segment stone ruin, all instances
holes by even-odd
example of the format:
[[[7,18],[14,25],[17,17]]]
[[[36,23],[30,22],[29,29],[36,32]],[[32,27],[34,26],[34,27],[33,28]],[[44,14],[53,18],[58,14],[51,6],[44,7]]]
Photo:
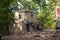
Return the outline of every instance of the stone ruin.
[[[26,11],[23,11],[19,12],[21,11],[16,11],[15,14],[15,20],[13,24],[11,24],[13,25],[9,27],[10,33],[14,33],[12,34],[18,33],[22,33],[31,32],[37,30],[37,25],[39,29],[39,27],[41,27],[38,23],[37,19],[36,18],[37,13],[29,11],[28,11],[24,10]]]

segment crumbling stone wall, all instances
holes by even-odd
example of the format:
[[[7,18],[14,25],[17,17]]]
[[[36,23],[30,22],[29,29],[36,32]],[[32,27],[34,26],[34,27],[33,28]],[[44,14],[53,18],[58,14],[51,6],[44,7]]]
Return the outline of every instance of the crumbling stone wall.
[[[15,14],[15,21],[11,27],[10,26],[10,31],[13,33],[24,33],[28,30],[26,30],[26,25],[27,21],[31,23],[31,22],[36,23],[37,23],[36,15],[38,15],[36,13],[28,11],[23,11],[19,12],[21,11],[16,11]],[[31,26],[30,25],[30,27],[31,27]]]

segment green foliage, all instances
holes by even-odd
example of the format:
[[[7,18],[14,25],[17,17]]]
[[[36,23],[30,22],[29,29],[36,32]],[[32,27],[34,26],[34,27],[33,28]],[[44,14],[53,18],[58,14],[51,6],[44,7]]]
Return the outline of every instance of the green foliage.
[[[51,1],[48,1],[47,5],[45,2],[45,4],[41,4],[44,6],[40,8],[42,8],[41,11],[37,16],[37,20],[40,20],[42,22],[43,28],[55,29],[56,27],[56,20],[55,22],[56,18],[55,14],[56,16],[55,12],[55,8],[56,4],[53,0],[49,0]]]
[[[5,35],[9,33],[8,29],[8,25],[9,25],[12,20],[13,22],[13,15],[11,11],[9,9],[10,2],[13,0],[8,1],[10,0],[1,0],[0,3],[0,35]]]

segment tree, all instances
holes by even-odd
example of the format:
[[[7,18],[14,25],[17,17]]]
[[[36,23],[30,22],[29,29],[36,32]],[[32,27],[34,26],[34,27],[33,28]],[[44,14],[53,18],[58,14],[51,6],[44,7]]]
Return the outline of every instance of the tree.
[[[1,0],[0,3],[0,33],[1,37],[3,35],[5,35],[9,33],[8,28],[8,26],[13,19],[13,15],[9,9],[9,6],[12,1],[13,0],[8,1],[10,0]]]
[[[55,28],[56,27],[56,19],[55,19],[55,14],[54,13],[55,13],[55,6],[60,4],[60,3],[59,3],[60,1],[59,0],[43,0],[43,1],[42,0],[31,0],[31,1],[28,1],[28,0],[10,0],[10,1],[9,0],[2,0],[0,1],[0,34],[3,35],[7,34],[8,26],[12,20],[13,21],[14,18],[13,18],[14,16],[13,16],[13,13],[12,14],[10,10],[20,9],[19,10],[26,10],[27,9],[31,11],[36,11],[39,14],[37,15],[37,20],[39,20],[41,23],[43,28],[44,27],[44,28]],[[9,10],[9,9],[11,9]]]
[[[47,4],[45,3],[45,4],[44,3],[42,9],[41,10],[42,12],[40,14],[39,13],[37,19],[41,21],[44,28],[49,28],[50,29],[51,28],[51,29],[55,29],[56,28],[55,8],[56,4],[53,0],[48,0],[48,3]],[[46,6],[45,5],[46,4]],[[44,9],[42,10],[42,9]],[[46,2],[46,1],[45,2]]]

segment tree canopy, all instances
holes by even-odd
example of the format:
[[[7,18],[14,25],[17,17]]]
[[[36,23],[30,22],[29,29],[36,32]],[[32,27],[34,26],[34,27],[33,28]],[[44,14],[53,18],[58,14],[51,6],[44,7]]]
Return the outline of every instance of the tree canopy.
[[[9,6],[12,1],[13,0],[8,1],[10,0],[1,0],[0,3],[0,35],[3,35],[8,34],[8,26],[13,19],[12,12],[9,10]]]

